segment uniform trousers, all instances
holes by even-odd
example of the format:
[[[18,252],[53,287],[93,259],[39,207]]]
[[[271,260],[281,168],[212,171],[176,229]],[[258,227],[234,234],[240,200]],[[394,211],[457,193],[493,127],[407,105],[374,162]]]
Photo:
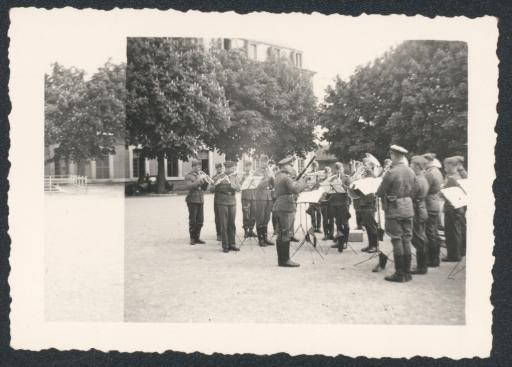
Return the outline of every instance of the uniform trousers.
[[[428,255],[428,259],[430,263],[439,263],[440,239],[438,231],[439,225],[439,211],[430,211],[428,214],[428,218],[425,224],[425,231],[428,243],[427,248]]]
[[[189,219],[189,231],[191,239],[198,239],[200,235],[200,232],[202,228],[204,220],[203,206],[202,202],[201,204],[192,203],[188,203]]]
[[[218,205],[214,200],[214,212],[215,220],[216,234],[219,236],[221,234],[220,217],[218,210]]]
[[[375,218],[375,208],[369,208],[361,207],[359,209],[361,217],[361,224],[366,230],[368,238],[368,245],[371,247],[378,247],[378,226],[377,222]]]
[[[407,256],[411,255],[411,241],[412,237],[413,217],[406,217],[404,218],[386,218],[385,225],[385,229],[387,233],[391,238],[391,240],[393,247],[393,251],[395,256]]]
[[[323,230],[325,235],[333,234],[333,219],[329,210],[329,206],[327,202],[323,203],[321,203],[320,207],[322,216],[323,224]]]
[[[465,231],[466,225],[465,208],[453,209],[445,209],[445,225],[444,223],[445,230],[447,253],[447,259],[455,261],[459,261],[465,252]]]
[[[415,216],[413,220],[413,227],[412,244],[415,248],[417,257],[420,256],[426,257],[428,250],[428,239],[426,233],[426,225],[427,221],[417,216]]]
[[[320,204],[310,204],[307,210],[307,212],[311,217],[311,224],[314,229],[318,229],[321,227],[322,219],[322,215],[321,211]]]
[[[251,199],[242,199],[243,224],[244,229],[251,230],[254,228],[256,222],[255,209],[255,201]]]
[[[269,200],[256,200],[255,203],[256,226],[258,230],[266,230],[269,222],[272,211],[273,201]]]
[[[350,233],[349,220],[351,216],[349,212],[349,208],[348,205],[329,205],[329,209],[331,217],[333,217],[336,223],[337,231],[342,233],[344,238],[344,242],[348,242],[349,237]]]
[[[236,245],[235,239],[236,231],[235,221],[236,213],[236,205],[218,205],[218,210],[220,221],[221,234],[222,242],[222,247],[227,248],[231,245]]]
[[[290,238],[294,237],[295,233],[295,221],[296,213],[294,212],[290,212],[289,215],[289,224]]]

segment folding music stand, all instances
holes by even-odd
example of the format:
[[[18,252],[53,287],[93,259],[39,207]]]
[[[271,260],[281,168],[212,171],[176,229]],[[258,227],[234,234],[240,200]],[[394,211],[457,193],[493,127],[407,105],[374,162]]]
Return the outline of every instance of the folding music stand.
[[[466,256],[463,256],[460,261],[458,261],[448,274],[447,279],[455,279],[455,276],[462,271],[465,270],[466,266],[465,259],[466,261]],[[461,265],[462,263],[462,266],[458,266]]]
[[[310,245],[313,250],[323,259],[325,259],[319,250],[318,250],[317,246],[320,246],[317,240],[313,230],[306,231],[303,225],[303,216],[304,218],[304,223],[307,229],[308,225],[307,213],[305,213],[304,205],[309,205],[309,202],[299,202],[297,203],[299,210],[299,225],[297,231],[300,229],[304,236],[293,253],[290,257],[291,259],[306,243]],[[311,239],[312,236],[313,242]],[[313,254],[313,252],[310,253]],[[314,258],[313,261],[314,264]]]

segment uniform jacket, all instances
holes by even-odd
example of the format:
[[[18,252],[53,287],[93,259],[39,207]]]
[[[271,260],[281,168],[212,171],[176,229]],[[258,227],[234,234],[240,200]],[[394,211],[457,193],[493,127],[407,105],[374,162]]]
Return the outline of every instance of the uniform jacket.
[[[426,199],[429,189],[429,185],[427,180],[424,174],[420,173],[421,174],[416,175],[415,186],[414,184],[413,200],[415,217],[424,222],[428,217],[428,213],[426,205]]]
[[[236,205],[236,200],[235,193],[240,190],[240,186],[238,178],[236,174],[232,174],[228,176],[224,174],[222,175],[226,176],[229,180],[230,184],[225,180],[215,186],[215,190],[216,202],[217,205],[225,205],[229,206]]]
[[[190,204],[204,204],[204,190],[206,190],[209,184],[202,182],[199,178],[199,174],[194,172],[189,172],[185,177],[185,181],[186,187],[189,191],[186,197],[186,202]]]
[[[254,189],[247,189],[241,191],[241,199],[244,200],[255,200],[255,194],[256,190]],[[245,181],[247,178],[251,176],[251,174],[245,173],[242,176],[240,183],[242,185]]]
[[[297,204],[296,203],[296,198],[299,193],[305,188],[305,184],[301,182],[297,182],[291,179],[290,175],[285,171],[281,171],[276,175],[275,182],[275,188],[276,200],[273,206],[273,211],[290,212],[295,212]]]
[[[329,202],[329,205],[334,206],[344,206],[349,205],[349,201],[348,190],[351,183],[351,180],[349,176],[342,173],[340,177],[341,181],[341,187],[335,184],[333,189],[331,186]],[[330,180],[334,182],[337,180],[337,177],[334,177]],[[343,192],[336,192],[338,191],[345,191]]]
[[[254,172],[254,176],[258,176],[263,177],[257,187],[255,191],[255,200],[268,201],[273,201],[272,192],[274,188],[274,177],[270,175],[270,168],[264,169],[260,168]]]
[[[409,218],[414,216],[413,204],[412,199],[415,182],[415,174],[413,170],[403,163],[397,163],[384,175],[380,186],[377,191],[377,195],[383,199],[383,206],[386,218]]]
[[[211,187],[210,185],[210,191],[214,193],[214,205],[216,205],[217,204],[218,196],[216,192],[215,187],[213,184]],[[225,176],[225,173],[221,173],[219,174],[215,174],[212,178],[214,182],[221,178],[223,176]]]
[[[428,193],[426,199],[426,205],[428,212],[436,213],[440,211],[440,190],[443,184],[443,175],[437,167],[429,167],[425,173],[425,177],[428,181],[429,187]]]

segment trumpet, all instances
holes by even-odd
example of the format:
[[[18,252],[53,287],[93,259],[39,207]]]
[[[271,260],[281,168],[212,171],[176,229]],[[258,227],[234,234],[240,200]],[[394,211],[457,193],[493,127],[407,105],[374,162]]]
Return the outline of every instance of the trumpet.
[[[221,178],[218,179],[213,182],[213,185],[216,186],[222,183],[226,183],[229,184],[232,182],[229,180],[229,176],[224,174]]]
[[[204,180],[209,184],[214,184],[214,180],[207,174],[203,171],[198,171],[199,179],[203,179]]]

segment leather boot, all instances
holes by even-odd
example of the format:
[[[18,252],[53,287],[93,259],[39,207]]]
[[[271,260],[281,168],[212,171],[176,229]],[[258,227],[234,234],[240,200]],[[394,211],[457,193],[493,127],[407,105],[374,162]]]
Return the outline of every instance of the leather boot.
[[[250,228],[249,231],[249,237],[257,237],[256,233],[254,232],[253,228]]]
[[[263,231],[262,237],[263,241],[264,242],[266,246],[274,246],[275,244],[268,239],[267,234],[267,230],[266,227]]]
[[[440,263],[440,246],[439,244],[435,244],[437,245],[433,248],[429,248],[430,253],[430,257],[429,260],[428,267],[438,267]]]
[[[259,227],[257,230],[258,244],[261,247],[265,247],[266,245],[263,239],[263,236],[262,231]]]
[[[290,254],[290,242],[288,241],[283,241],[282,244],[282,249],[283,263],[279,266],[286,267],[298,267],[301,265],[290,260],[289,256]]]
[[[388,281],[395,282],[404,282],[403,265],[403,256],[400,256],[394,255],[395,269],[395,273],[389,276],[386,276],[384,279]]]
[[[422,275],[427,273],[428,272],[428,268],[426,263],[427,259],[427,255],[426,251],[417,251],[416,256],[417,264],[416,268],[411,271],[411,274]]]
[[[278,266],[282,266],[284,262],[283,257],[282,248],[283,246],[281,241],[277,240],[276,243],[276,250],[278,258]]]
[[[403,267],[404,281],[407,282],[412,280],[411,271],[411,258],[412,258],[411,254],[409,254],[403,256]]]
[[[244,238],[249,238],[250,236],[248,228],[244,228]]]
[[[379,272],[385,269],[387,262],[388,258],[387,257],[383,252],[379,253],[379,261],[377,265],[372,269],[372,272]]]

